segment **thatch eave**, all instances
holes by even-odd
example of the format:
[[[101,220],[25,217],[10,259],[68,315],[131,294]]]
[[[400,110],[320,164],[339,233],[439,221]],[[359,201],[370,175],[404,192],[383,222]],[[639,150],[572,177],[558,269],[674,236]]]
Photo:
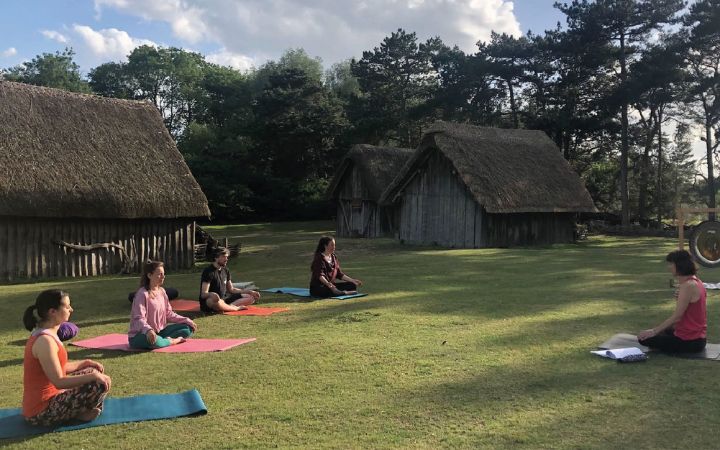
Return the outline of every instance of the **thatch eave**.
[[[208,217],[210,213],[206,198],[168,132],[157,109],[151,103],[108,98],[4,81],[0,81],[0,169],[0,216],[107,218],[186,218]]]
[[[341,162],[330,184],[326,190],[325,197],[329,199],[336,199],[338,196],[338,191],[341,185],[342,185],[342,181],[349,169],[352,165],[352,159],[345,157]]]
[[[397,173],[408,159],[414,154],[414,150],[404,148],[375,146],[367,144],[358,144],[353,146],[340,163],[326,194],[328,198],[334,199],[339,196],[339,190],[345,178],[354,168],[359,171],[367,191],[367,198],[362,199],[377,202],[386,187],[395,177]]]

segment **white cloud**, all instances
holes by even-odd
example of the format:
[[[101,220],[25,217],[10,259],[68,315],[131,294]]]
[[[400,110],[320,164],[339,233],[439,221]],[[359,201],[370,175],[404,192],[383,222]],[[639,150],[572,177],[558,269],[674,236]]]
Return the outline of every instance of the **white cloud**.
[[[73,30],[80,38],[83,45],[87,48],[97,61],[102,62],[124,60],[133,49],[142,45],[158,46],[151,40],[133,38],[127,32],[113,28],[95,30],[88,26],[84,25],[73,24]]]
[[[11,57],[16,55],[18,53],[17,52],[16,48],[12,47],[10,47],[3,51],[2,51],[1,55],[4,57]]]
[[[51,30],[41,30],[41,34],[47,38],[48,38],[57,42],[62,43],[64,44],[69,42],[69,40],[66,36],[61,33],[57,31]]]
[[[352,57],[360,57],[363,50],[369,50],[379,45],[383,38],[400,28],[410,32],[416,32],[420,41],[437,35],[448,45],[457,45],[466,52],[475,53],[477,40],[488,40],[492,31],[520,36],[520,27],[513,11],[513,2],[508,0],[245,0],[159,0],[150,2],[143,0],[95,0],[95,9],[99,14],[104,7],[148,20],[169,24],[176,38],[189,43],[217,44],[224,49],[219,54],[243,55],[258,62],[263,54],[275,59],[286,49],[302,47],[312,56],[320,56],[327,65]]]
[[[206,61],[223,66],[228,66],[241,71],[247,71],[259,65],[255,59],[245,55],[237,54],[230,52],[224,49],[206,55]]]
[[[146,20],[151,21],[165,22],[169,24],[175,36],[187,42],[196,43],[207,37],[207,26],[203,19],[203,9],[198,6],[192,6],[192,1],[172,0],[151,1],[141,0],[95,0],[95,9],[99,17],[102,7],[112,8],[133,15],[139,16]],[[197,1],[194,3],[203,4],[207,2]]]

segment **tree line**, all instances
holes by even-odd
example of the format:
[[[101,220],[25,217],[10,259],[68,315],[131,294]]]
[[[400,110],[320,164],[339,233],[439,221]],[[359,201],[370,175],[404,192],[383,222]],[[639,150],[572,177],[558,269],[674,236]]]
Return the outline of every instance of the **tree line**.
[[[716,205],[715,171],[720,128],[720,0],[698,0],[688,4],[681,0],[575,0],[554,5],[565,17],[565,24],[539,34],[529,32],[523,37],[494,33],[488,41],[479,41],[475,53],[466,53],[436,37],[421,42],[413,32],[397,29],[361,57],[341,62],[324,71],[321,59],[311,57],[302,49],[287,50],[279,59],[245,72],[207,62],[203,55],[176,48],[137,47],[125,61],[101,64],[82,77],[72,49],[39,55],[31,61],[3,70],[5,79],[118,98],[153,101],[207,197],[215,219],[223,221],[328,217],[331,211],[323,194],[341,158],[354,143],[416,147],[424,127],[438,119],[495,127],[539,129],[545,131],[584,180],[599,210],[618,215],[625,227],[633,222],[659,228],[680,203]],[[705,142],[704,170],[692,157],[691,142],[699,137]]]

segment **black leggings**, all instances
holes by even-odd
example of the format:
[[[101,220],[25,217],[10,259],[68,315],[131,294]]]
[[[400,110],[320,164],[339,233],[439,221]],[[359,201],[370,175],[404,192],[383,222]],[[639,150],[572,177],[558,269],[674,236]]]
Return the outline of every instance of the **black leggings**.
[[[318,287],[311,287],[310,292],[313,297],[317,297],[324,298],[335,296],[335,295],[331,289],[323,285]],[[343,291],[357,291],[357,285],[351,282],[341,282],[339,283],[333,283],[338,290]]]
[[[695,353],[700,352],[706,347],[706,339],[702,338],[691,340],[683,340],[674,335],[674,331],[673,328],[669,328],[655,336],[639,341],[639,344],[668,353]]]

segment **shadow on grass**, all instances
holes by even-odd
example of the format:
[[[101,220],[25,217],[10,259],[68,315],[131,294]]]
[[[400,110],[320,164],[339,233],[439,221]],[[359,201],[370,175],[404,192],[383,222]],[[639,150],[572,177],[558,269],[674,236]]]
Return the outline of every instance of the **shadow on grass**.
[[[137,355],[147,352],[133,352],[112,350],[94,349],[80,348],[82,347],[67,346],[70,348],[76,349],[69,354],[69,358],[74,360],[91,359],[96,359],[103,360],[108,359],[123,358]]]
[[[14,359],[4,360],[0,360],[0,368],[4,367],[21,366],[23,365],[24,358],[16,358]]]
[[[530,448],[613,448],[661,448],[669,442],[650,430],[660,430],[665,426],[672,428],[675,418],[684,414],[695,415],[692,398],[707,389],[688,387],[686,371],[700,363],[679,363],[664,355],[653,355],[648,362],[641,364],[621,364],[587,354],[579,355],[570,347],[567,352],[548,356],[536,357],[529,348],[506,364],[479,367],[475,374],[460,373],[439,383],[430,383],[419,388],[400,390],[394,401],[400,410],[427,411],[427,416],[442,415],[444,411],[468,411],[484,426],[477,430],[470,430],[465,445],[509,447],[526,445]],[[668,412],[667,397],[673,398],[673,413],[650,415],[646,412]],[[707,400],[715,406],[720,395],[714,391]],[[605,425],[598,427],[598,421]],[[586,430],[593,430],[589,436]]]
[[[130,319],[128,314],[128,317],[121,317],[109,319],[93,320],[84,320],[77,322],[75,322],[78,327],[88,327],[106,325],[122,323],[129,323]]]

